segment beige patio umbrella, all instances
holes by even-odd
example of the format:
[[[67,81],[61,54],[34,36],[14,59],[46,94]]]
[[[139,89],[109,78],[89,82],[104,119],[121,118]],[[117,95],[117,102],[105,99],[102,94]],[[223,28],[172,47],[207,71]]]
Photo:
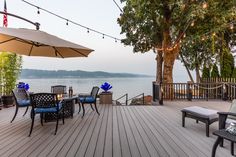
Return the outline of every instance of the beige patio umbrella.
[[[33,56],[54,57],[64,58],[73,57],[87,57],[93,50],[85,47],[65,40],[49,34],[45,32],[39,30],[35,30],[22,28],[17,29],[15,28],[10,28],[0,27],[0,51],[6,51],[11,52],[22,55]]]

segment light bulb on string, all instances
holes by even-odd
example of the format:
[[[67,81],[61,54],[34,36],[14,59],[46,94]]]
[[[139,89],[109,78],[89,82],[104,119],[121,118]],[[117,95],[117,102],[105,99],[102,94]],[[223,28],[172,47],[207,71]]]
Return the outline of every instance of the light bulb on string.
[[[232,22],[230,25],[230,29],[233,30],[234,28],[234,26]]]
[[[191,24],[192,28],[195,24],[194,21],[192,21]]]
[[[115,37],[115,42],[117,42],[117,39]]]
[[[41,8],[37,7],[38,11],[37,10],[37,14],[40,14],[40,9]]]
[[[104,33],[102,37],[104,40]]]
[[[87,33],[89,33],[89,28],[87,28]]]
[[[205,9],[208,7],[207,2],[205,2],[202,4],[202,8]]]
[[[217,34],[214,32],[211,34],[214,36]]]
[[[66,24],[67,26],[68,24],[68,18]]]

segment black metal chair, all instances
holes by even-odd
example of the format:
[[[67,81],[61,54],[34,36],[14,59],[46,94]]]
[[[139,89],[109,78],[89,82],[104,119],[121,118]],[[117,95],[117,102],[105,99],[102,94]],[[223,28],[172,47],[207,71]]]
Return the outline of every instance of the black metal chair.
[[[18,109],[24,107],[26,107],[26,110],[23,116],[27,113],[28,109],[31,104],[30,101],[29,96],[24,88],[17,88],[12,91],[12,92],[15,102],[16,106],[15,104],[16,108],[15,113],[11,121],[11,123],[13,122],[18,112]]]
[[[67,94],[67,91],[66,86],[62,85],[54,85],[56,86],[51,86],[51,92],[57,94]]]
[[[62,115],[63,125],[64,123],[64,109],[62,105],[63,105],[62,103],[58,101],[57,95],[52,93],[36,93],[38,94],[34,94],[30,95],[31,102],[32,106],[31,116],[32,118],[32,122],[30,131],[29,136],[31,135],[33,129],[34,123],[34,119],[36,114],[40,114],[41,122],[42,126],[43,124],[43,117],[45,113],[55,113],[57,118],[56,123],[56,127],[55,132],[54,134],[56,135],[58,127],[58,122],[62,111]]]
[[[81,109],[81,106],[82,104],[83,114],[84,117],[85,112],[84,104],[90,104],[90,105],[92,109],[93,110],[94,110],[92,106],[93,103],[95,107],[95,109],[98,115],[100,115],[100,113],[98,111],[96,103],[96,99],[98,94],[99,88],[100,87],[95,86],[94,88],[93,86],[91,93],[89,94],[79,94],[78,99],[79,97],[79,110],[78,114],[79,113]]]

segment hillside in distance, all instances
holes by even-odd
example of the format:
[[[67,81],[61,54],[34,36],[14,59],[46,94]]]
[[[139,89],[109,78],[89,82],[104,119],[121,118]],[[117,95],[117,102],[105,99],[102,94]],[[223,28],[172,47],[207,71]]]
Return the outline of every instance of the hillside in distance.
[[[93,71],[93,72],[78,70],[73,71],[61,70],[45,70],[27,69],[22,69],[22,71],[20,77],[21,79],[30,78],[105,78],[124,77],[152,77],[148,75],[137,74],[125,73],[112,73],[100,71]]]

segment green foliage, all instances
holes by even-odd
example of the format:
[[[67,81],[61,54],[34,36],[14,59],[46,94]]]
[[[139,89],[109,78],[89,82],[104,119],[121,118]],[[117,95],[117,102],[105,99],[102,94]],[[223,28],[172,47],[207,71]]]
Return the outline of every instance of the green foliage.
[[[236,68],[234,68],[233,72],[231,77],[234,78],[236,78]]]
[[[234,69],[234,60],[233,56],[230,52],[228,48],[224,48],[223,51],[223,52],[220,63],[221,67],[221,77],[223,77],[227,78],[231,77],[232,74]]]
[[[214,78],[216,78],[220,76],[219,73],[218,67],[216,63],[213,65],[213,67],[211,73],[211,77]]]
[[[14,89],[16,85],[16,82],[20,73],[21,69],[22,60],[21,56],[17,56],[16,54],[13,54],[5,52],[1,52],[0,55],[0,71],[1,69],[0,83],[3,85],[2,92],[3,95],[7,95],[11,94],[12,89]]]
[[[164,52],[163,48],[169,47],[173,48],[174,43],[180,47],[181,52],[186,60],[187,66],[191,69],[201,69],[205,63],[211,66],[212,63],[219,61],[219,54],[222,53],[222,44],[225,40],[225,45],[230,46],[236,45],[236,29],[230,30],[230,23],[236,23],[236,1],[234,0],[227,1],[217,0],[206,0],[202,1],[190,0],[189,1],[183,0],[164,0],[166,1],[158,0],[120,0],[125,3],[125,5],[118,22],[121,27],[121,33],[126,35],[126,38],[121,41],[125,44],[133,46],[133,52],[147,52],[153,49]],[[207,7],[203,7],[203,3],[207,3]],[[173,58],[176,58],[174,56],[179,53],[173,54]],[[181,47],[179,42],[181,40]],[[164,56],[164,63],[166,58]],[[224,35],[222,39],[222,34]]]
[[[205,65],[204,64],[202,74],[202,78],[210,78],[210,68]]]

